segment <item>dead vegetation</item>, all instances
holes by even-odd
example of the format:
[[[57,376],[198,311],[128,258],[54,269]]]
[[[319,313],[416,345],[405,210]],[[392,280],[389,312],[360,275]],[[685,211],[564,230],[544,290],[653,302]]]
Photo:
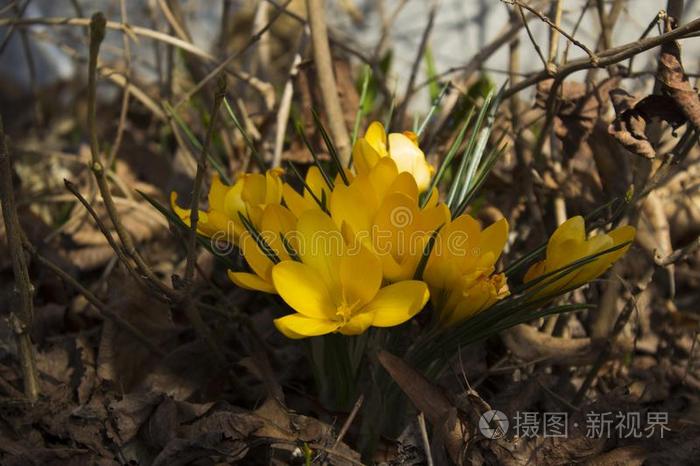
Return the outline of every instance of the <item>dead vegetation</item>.
[[[507,142],[508,149],[490,175],[471,213],[486,221],[506,217],[513,228],[507,257],[514,259],[537,246],[566,218],[603,208],[606,219],[638,226],[638,237],[630,253],[605,276],[559,301],[592,304],[593,308],[522,324],[447,356],[452,370],[433,381],[387,350],[375,348],[366,363],[382,366],[406,396],[398,410],[383,414],[401,422],[397,431],[383,433],[368,456],[362,399],[343,413],[323,406],[303,346],[282,337],[271,324],[284,302],[234,287],[226,278],[226,268],[244,267],[240,254],[215,255],[197,246],[195,229],[183,229],[156,210],[147,198],[166,204],[170,192],[193,193],[195,204],[205,192],[209,173],[258,169],[259,163],[304,169],[312,160],[294,129],[295,118],[315,148],[323,143],[313,124],[312,109],[319,109],[342,155],[349,153],[356,111],[372,95],[361,121],[390,117],[394,128],[410,128],[409,100],[421,85],[413,75],[404,96],[393,96],[387,80],[386,43],[366,52],[328,30],[317,1],[220,2],[221,35],[210,52],[196,46],[188,27],[186,1],[145,1],[149,25],[131,24],[123,0],[113,2],[110,19],[88,16],[76,0],[63,18],[27,18],[20,7],[30,2],[5,2],[0,20],[5,37],[18,36],[23,43],[48,39],[69,51],[81,70],[76,78],[41,89],[34,70],[28,96],[19,99],[8,81],[0,92],[6,147],[0,152],[3,223],[0,227],[0,311],[0,457],[2,464],[339,464],[693,464],[700,455],[700,371],[698,342],[700,291],[700,97],[688,72],[698,60],[683,53],[682,40],[698,36],[700,20],[683,13],[684,1],[670,1],[641,36],[613,45],[610,33],[631,1],[587,2],[583,12],[562,11],[563,1],[502,1],[511,23],[465,66],[428,78],[446,87],[426,127],[424,147],[431,160],[440,161],[456,137],[466,109],[481,103],[488,80],[483,64],[497,49],[509,49],[509,79],[490,143]],[[479,417],[493,407],[513,419],[517,412],[568,412],[567,437],[512,436],[491,440],[479,433]],[[587,435],[587,413],[668,413],[665,436],[625,437],[619,430],[598,438]],[[562,24],[562,15],[598,14],[602,28],[598,42],[586,45]],[[519,66],[536,44],[543,70],[522,77]],[[659,55],[652,73],[636,70],[633,58],[648,49]],[[146,53],[156,56],[155,80],[147,80],[135,70]],[[549,47],[534,43],[529,25],[543,21],[550,29]],[[405,2],[384,13],[383,39]],[[356,84],[364,65],[372,72],[366,93]],[[351,0],[338,2],[356,22],[363,19]],[[567,60],[569,47],[585,51],[585,57]],[[426,53],[419,51],[413,69],[421,65]],[[430,42],[430,20],[421,43]],[[100,43],[102,34],[120,40]]]

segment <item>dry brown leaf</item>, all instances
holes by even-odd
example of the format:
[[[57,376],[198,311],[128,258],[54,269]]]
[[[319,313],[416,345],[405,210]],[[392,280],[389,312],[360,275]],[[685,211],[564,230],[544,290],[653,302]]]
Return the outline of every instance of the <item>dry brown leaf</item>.
[[[609,91],[620,82],[620,77],[614,76],[589,87],[585,83],[575,82],[565,82],[558,87],[554,105],[556,113],[553,121],[555,134],[562,140],[564,154],[569,158],[574,157],[581,147],[589,137],[597,121],[606,110],[609,99]],[[538,82],[535,106],[546,109],[554,79]]]
[[[700,98],[697,92],[691,85],[687,76],[684,71],[681,59],[680,44],[676,41],[670,41],[663,44],[661,48],[661,53],[659,63],[658,78],[659,82],[663,84],[665,92],[671,97],[688,120],[696,129],[700,129]]]
[[[622,89],[615,89],[609,92],[618,117],[608,126],[608,132],[621,144],[631,152],[648,159],[656,158],[656,151],[652,143],[648,138],[646,132],[647,125],[654,119],[659,119],[668,122],[672,128],[676,128],[685,123],[685,117],[671,97],[665,96],[651,95],[639,100]]]
[[[401,359],[385,351],[380,351],[378,355],[379,361],[420,412],[422,412],[438,433],[443,440],[450,458],[457,464],[463,464],[462,452],[464,447],[472,435],[458,417],[456,408],[439,389]]]

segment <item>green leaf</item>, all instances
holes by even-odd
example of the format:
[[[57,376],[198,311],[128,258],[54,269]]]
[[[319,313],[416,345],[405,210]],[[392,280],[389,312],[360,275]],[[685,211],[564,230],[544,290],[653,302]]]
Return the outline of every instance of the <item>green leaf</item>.
[[[360,95],[359,105],[355,117],[352,136],[352,147],[355,144],[361,120],[365,113],[366,101],[368,98],[368,89],[372,74],[371,68],[367,64],[363,69],[363,76]],[[350,168],[352,164],[352,157],[349,162],[348,168]]]
[[[332,160],[338,173],[346,186],[350,184],[339,157],[338,153],[321,120],[319,115],[314,108],[312,109],[312,113],[316,127],[320,132]]]
[[[419,140],[433,115],[439,106],[442,100],[447,93],[451,85],[452,84],[448,81],[440,88],[436,96],[432,99],[432,103],[430,108],[426,116],[416,131]]]
[[[203,149],[203,145],[196,137],[191,129],[177,113],[168,102],[164,102],[165,111],[172,117],[178,127],[182,130],[190,144],[194,147],[197,152],[201,152]],[[228,185],[233,184],[225,169],[219,161],[209,152],[207,154],[207,159],[220,176],[223,181]]]
[[[331,191],[334,189],[334,183],[327,172],[327,171],[322,165],[315,151],[312,147],[308,139],[305,134],[301,123],[297,120],[295,123],[295,128],[298,134],[311,154],[314,161],[314,163],[319,170],[326,184]]]
[[[223,103],[225,108],[232,121],[241,134],[253,157],[258,165],[261,171],[265,172],[267,169],[267,165],[261,155],[257,150],[250,136],[246,130],[241,124],[235,113],[229,103],[227,98],[224,96]]]

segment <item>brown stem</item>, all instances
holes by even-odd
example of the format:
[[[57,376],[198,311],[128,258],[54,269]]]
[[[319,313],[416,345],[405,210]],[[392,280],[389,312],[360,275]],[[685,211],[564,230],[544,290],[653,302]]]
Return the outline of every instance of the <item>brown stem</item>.
[[[221,365],[226,364],[222,353],[209,328],[204,321],[199,310],[193,303],[193,280],[196,267],[197,257],[196,241],[197,237],[197,226],[199,218],[199,210],[198,206],[204,179],[207,169],[207,158],[215,130],[221,104],[225,95],[226,87],[225,75],[221,75],[219,81],[219,87],[215,97],[211,115],[211,119],[203,147],[197,162],[197,167],[190,206],[190,228],[186,237],[187,247],[187,255],[181,295],[181,305],[196,332],[208,345]],[[178,288],[178,281],[174,279],[174,287]]]
[[[338,151],[342,165],[346,167],[350,159],[350,138],[345,122],[343,111],[340,104],[333,68],[323,4],[323,0],[306,0],[306,7],[310,25],[313,50],[314,62],[325,109],[334,143]]]
[[[22,242],[23,247],[27,250],[38,263],[46,267],[59,277],[72,286],[90,302],[98,311],[103,317],[112,320],[119,327],[131,335],[155,354],[165,357],[165,353],[146,337],[143,333],[122,317],[114,312],[96,296],[73,277],[53,262],[39,253],[33,245],[27,239],[23,237]]]
[[[593,62],[587,58],[573,60],[559,68],[553,77],[560,80],[577,71],[598,67],[602,67],[621,62],[631,57],[670,41],[687,37],[694,33],[700,31],[700,17],[684,25],[664,34],[647,39],[630,43],[601,52],[597,56],[599,61]],[[504,92],[503,98],[507,98],[541,81],[552,78],[552,74],[548,70],[544,70],[512,86]]]
[[[8,243],[9,250],[15,282],[14,292],[17,296],[18,310],[10,312],[9,321],[10,325],[15,335],[23,377],[25,395],[32,402],[36,401],[40,395],[34,352],[29,331],[31,327],[33,318],[33,286],[30,280],[25,256],[21,246],[21,228],[17,214],[12,179],[11,162],[3,125],[0,117],[0,198]]]
[[[105,35],[106,27],[106,20],[103,14],[98,12],[93,15],[90,22],[90,36],[88,78],[88,127],[92,159],[91,168],[94,175],[107,212],[127,255],[134,260],[140,272],[163,293],[169,296],[173,296],[173,290],[164,285],[138,252],[131,236],[122,223],[112,196],[106,175],[106,168],[103,164],[98,142],[96,122],[96,72],[99,49]]]

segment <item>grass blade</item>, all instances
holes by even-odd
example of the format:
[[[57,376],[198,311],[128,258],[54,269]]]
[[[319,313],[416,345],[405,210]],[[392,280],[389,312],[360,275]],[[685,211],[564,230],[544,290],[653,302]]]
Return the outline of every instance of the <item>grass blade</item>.
[[[225,108],[232,121],[241,134],[246,144],[251,151],[251,153],[256,161],[261,171],[265,172],[268,168],[263,158],[257,150],[254,144],[247,131],[243,127],[229,103],[227,98],[224,96],[223,103]]]

